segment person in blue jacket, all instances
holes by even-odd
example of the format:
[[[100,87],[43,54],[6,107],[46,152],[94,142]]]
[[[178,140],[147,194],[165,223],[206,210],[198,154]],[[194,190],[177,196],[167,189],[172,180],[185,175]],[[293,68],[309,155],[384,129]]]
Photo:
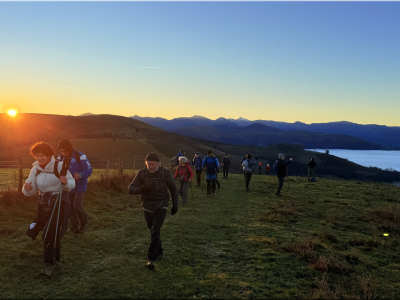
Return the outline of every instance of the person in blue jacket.
[[[83,153],[75,149],[72,144],[68,139],[62,139],[59,144],[58,147],[61,153],[56,160],[63,161],[64,159],[71,158],[69,171],[75,179],[76,187],[69,192],[69,204],[70,202],[69,212],[64,220],[61,231],[62,236],[66,233],[68,225],[68,220],[71,219],[71,232],[76,233],[85,233],[87,229],[88,221],[87,213],[85,211],[83,207],[83,202],[86,190],[87,190],[88,177],[91,175],[93,170],[86,155]],[[78,227],[80,222],[80,228]]]
[[[207,197],[211,196],[211,192],[213,197],[215,196],[216,184],[217,174],[219,171],[219,164],[218,159],[216,159],[212,151],[213,150],[209,150],[207,155],[204,159],[202,165],[203,168],[206,173],[207,185]],[[212,190],[210,193],[211,188]]]
[[[192,165],[195,166],[197,179],[197,186],[200,186],[201,184],[202,165],[202,158],[199,153],[200,152],[196,152],[192,162]]]

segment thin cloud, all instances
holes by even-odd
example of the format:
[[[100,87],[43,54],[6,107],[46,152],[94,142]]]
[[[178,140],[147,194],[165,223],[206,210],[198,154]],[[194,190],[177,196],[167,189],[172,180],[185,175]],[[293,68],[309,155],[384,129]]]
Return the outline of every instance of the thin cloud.
[[[181,67],[179,67],[141,67],[139,68],[146,69],[169,69],[176,68],[174,69],[179,68]]]
[[[61,88],[65,88],[72,89],[72,87],[66,86],[55,86]]]

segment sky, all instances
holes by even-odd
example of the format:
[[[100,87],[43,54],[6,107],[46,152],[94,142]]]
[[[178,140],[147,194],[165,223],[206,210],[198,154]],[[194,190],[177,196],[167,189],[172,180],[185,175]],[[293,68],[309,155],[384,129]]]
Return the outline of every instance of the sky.
[[[72,115],[87,113],[172,118],[199,115],[214,119],[219,117],[257,119],[291,122],[320,123],[345,120],[362,124],[374,124],[400,126],[400,2],[59,2],[0,2],[0,113],[12,108],[21,112]]]

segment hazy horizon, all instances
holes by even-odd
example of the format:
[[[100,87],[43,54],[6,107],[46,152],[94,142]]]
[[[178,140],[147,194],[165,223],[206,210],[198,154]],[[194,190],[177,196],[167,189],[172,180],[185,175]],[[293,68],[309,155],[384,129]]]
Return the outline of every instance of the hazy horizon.
[[[143,115],[171,119],[187,115],[202,115],[212,119],[227,115],[235,119],[241,117],[251,120],[273,120],[279,122],[325,123],[343,120],[360,124],[399,126],[400,96],[400,37],[398,33],[400,26],[400,2],[0,2],[0,26],[7,29],[0,32],[1,41],[0,58],[0,113],[12,108],[23,113],[36,113],[78,115],[81,110],[97,114],[107,113],[124,116]]]

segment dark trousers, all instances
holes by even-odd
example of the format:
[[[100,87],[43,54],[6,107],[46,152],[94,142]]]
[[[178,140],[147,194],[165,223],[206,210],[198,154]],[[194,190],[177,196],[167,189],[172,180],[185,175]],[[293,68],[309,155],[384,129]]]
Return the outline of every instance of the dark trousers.
[[[315,173],[314,169],[309,168],[308,171],[308,180],[309,182],[311,177],[311,179],[315,178]]]
[[[216,189],[216,177],[215,179],[209,180],[207,180],[207,195],[210,195],[210,189],[212,189],[212,193],[214,194]]]
[[[262,168],[263,167],[259,166],[259,175],[261,175]]]
[[[223,178],[228,178],[229,170],[229,165],[223,165]]]
[[[280,192],[283,186],[284,180],[285,177],[278,177],[279,181],[279,186],[277,192],[277,194],[280,194]]]
[[[44,249],[44,263],[53,265],[60,260],[61,256],[61,227],[63,223],[66,204],[62,200],[59,208],[60,199],[55,208],[51,221],[50,220],[52,210],[48,212],[48,217],[49,223],[47,228],[47,226],[43,229]],[[58,220],[58,229],[57,226],[57,218]],[[45,234],[47,230],[47,235]]]
[[[202,170],[200,169],[201,170],[196,170],[197,181],[197,185],[201,185],[201,180]]]
[[[77,193],[70,193],[69,196],[69,200],[70,204],[69,208],[69,212],[67,212],[67,216],[68,216],[64,221],[62,231],[62,236],[66,233],[68,225],[68,220],[71,219],[71,229],[78,229],[79,223],[80,221],[80,224],[81,228],[88,223],[88,219],[87,214],[84,209],[83,206],[83,202],[85,194],[85,192],[79,192]]]
[[[151,234],[151,240],[147,255],[149,261],[155,261],[159,255],[162,255],[163,253],[162,245],[160,235],[160,231],[166,216],[167,210],[162,208],[157,210],[153,213],[145,211],[144,210],[144,214],[147,225],[150,230]]]
[[[182,198],[183,204],[186,204],[187,200],[187,193],[189,185],[190,184],[189,181],[180,181],[179,192]]]
[[[245,172],[245,179],[246,189],[250,188],[249,187],[249,185],[252,175],[252,173],[248,172]]]

